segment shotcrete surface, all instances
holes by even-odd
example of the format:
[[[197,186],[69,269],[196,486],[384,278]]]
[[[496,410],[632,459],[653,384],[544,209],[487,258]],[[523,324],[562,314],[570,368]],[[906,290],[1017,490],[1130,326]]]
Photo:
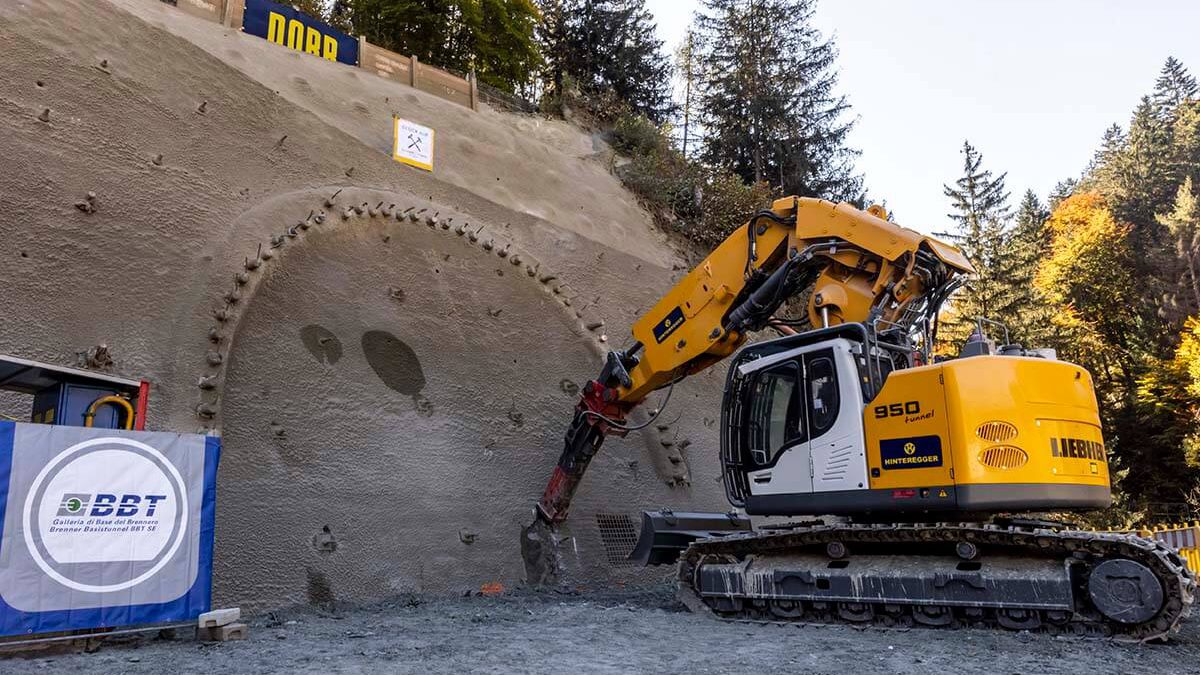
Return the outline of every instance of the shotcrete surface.
[[[114,356],[113,372],[152,382],[148,428],[219,433],[225,438],[219,486],[215,593],[219,602],[255,609],[309,602],[378,599],[399,591],[460,592],[494,581],[511,588],[523,582],[518,535],[558,453],[577,387],[597,372],[602,351],[627,340],[629,326],[682,272],[674,253],[605,168],[603,146],[565,124],[463,108],[352,68],[295,53],[184,14],[156,0],[16,0],[0,4],[0,155],[0,248],[5,318],[0,324],[0,352],[74,367],[80,353],[105,342]],[[606,546],[596,516],[635,517],[640,508],[723,509],[715,433],[723,368],[679,384],[667,413],[649,430],[607,443],[580,491],[568,529],[565,583],[589,587],[645,581]],[[387,155],[392,112],[438,128],[438,168],[431,174],[397,164]],[[398,222],[396,210],[424,209],[421,222]],[[469,222],[475,239],[453,228]]]
[[[1157,675],[1194,672],[1200,653],[1200,634],[1192,624],[1167,644],[1129,645],[1067,637],[970,630],[863,630],[847,627],[728,624],[682,611],[663,594],[439,599],[408,597],[354,610],[302,610],[278,612],[255,620],[249,641],[202,645],[183,641],[139,640],[126,646],[106,645],[96,653],[47,656],[2,662],[6,673],[174,672],[335,673],[391,672],[414,673],[730,673],[781,672],[871,675],[930,673],[1026,675]]]
[[[590,373],[600,369],[598,342],[559,297],[519,266],[450,229],[367,214],[309,230],[302,244],[284,250],[247,306],[232,343],[221,405],[227,453],[221,468],[216,572],[218,604],[237,604],[272,594],[251,606],[359,600],[402,592],[469,591],[491,582],[517,584],[525,573],[517,545],[521,527],[532,520],[530,496],[539,494],[557,454],[578,386],[562,373]],[[670,492],[650,471],[629,471],[628,462],[648,462],[644,443],[612,443],[584,491],[625,509],[672,500]],[[357,191],[342,194],[350,202],[412,203],[403,195]],[[576,580],[607,576],[598,559],[581,557],[575,566]],[[269,208],[283,221],[297,196]],[[272,524],[269,529],[245,527],[249,518]]]
[[[369,72],[315,58],[230,29],[215,30],[212,24],[149,0],[110,0],[115,4],[187,40],[328,124],[383,154],[391,154],[392,140],[391,114],[435,128],[436,174],[438,179],[470,191],[503,206],[547,220],[610,247],[668,267],[671,259],[662,234],[608,169],[611,151],[564,122],[500,113],[484,108],[482,114]]]

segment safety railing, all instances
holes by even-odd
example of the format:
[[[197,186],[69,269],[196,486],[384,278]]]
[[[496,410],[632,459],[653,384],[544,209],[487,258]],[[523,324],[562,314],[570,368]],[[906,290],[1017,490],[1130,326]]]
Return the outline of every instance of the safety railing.
[[[1200,521],[1194,521],[1190,523],[1176,524],[1160,524],[1137,530],[1136,533],[1140,536],[1158,541],[1177,550],[1192,572],[1200,575]]]

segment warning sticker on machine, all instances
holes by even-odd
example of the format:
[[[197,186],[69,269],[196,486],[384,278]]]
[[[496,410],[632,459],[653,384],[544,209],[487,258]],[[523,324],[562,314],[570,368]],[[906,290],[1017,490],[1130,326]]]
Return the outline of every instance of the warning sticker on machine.
[[[935,467],[943,465],[942,450],[939,436],[934,435],[906,438],[880,440],[880,452],[882,468],[887,469],[909,469]]]

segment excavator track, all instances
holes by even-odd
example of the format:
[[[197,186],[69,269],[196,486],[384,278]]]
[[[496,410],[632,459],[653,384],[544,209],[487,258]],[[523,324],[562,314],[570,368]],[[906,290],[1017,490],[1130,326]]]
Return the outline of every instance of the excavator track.
[[[1003,628],[1142,642],[1171,635],[1191,612],[1196,579],[1176,552],[1158,542],[1131,535],[1067,529],[1042,522],[1015,523],[945,523],[802,525],[696,540],[685,550],[678,563],[678,594],[691,611],[708,612],[723,620],[762,622],[844,623],[860,625]]]

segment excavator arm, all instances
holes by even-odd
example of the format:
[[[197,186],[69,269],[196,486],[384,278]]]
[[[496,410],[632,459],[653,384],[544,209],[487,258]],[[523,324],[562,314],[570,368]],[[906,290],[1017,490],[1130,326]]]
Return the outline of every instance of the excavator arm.
[[[584,387],[565,437],[563,451],[536,509],[542,519],[552,524],[565,521],[573,497],[589,464],[608,435],[622,436],[639,427],[628,423],[629,414],[652,393],[724,360],[745,343],[751,332],[778,323],[775,314],[786,301],[809,292],[805,317],[812,328],[857,321],[907,333],[936,325],[936,311],[973,268],[957,248],[892,223],[882,207],[872,206],[866,211],[817,199],[789,197],[776,200],[771,207],[752,216],[632,325],[633,346],[609,353],[599,376]]]

